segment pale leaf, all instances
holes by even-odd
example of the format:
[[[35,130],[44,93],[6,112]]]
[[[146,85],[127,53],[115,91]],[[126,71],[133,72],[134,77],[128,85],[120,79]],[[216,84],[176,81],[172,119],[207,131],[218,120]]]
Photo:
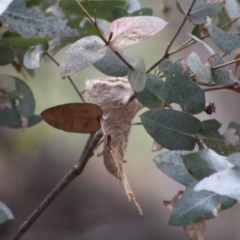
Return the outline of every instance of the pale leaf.
[[[166,26],[167,22],[160,18],[149,16],[137,16],[135,17],[126,17],[120,18],[112,22],[109,27],[109,31],[108,34],[112,33],[111,43],[110,44],[112,48],[112,49],[117,50],[130,45],[142,42],[143,41],[153,35],[154,35],[160,31]]]

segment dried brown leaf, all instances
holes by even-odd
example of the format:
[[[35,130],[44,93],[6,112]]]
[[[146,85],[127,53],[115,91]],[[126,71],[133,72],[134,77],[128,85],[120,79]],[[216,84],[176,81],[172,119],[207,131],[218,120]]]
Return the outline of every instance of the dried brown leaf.
[[[85,133],[93,133],[97,131],[101,127],[100,123],[100,119],[102,115],[102,109],[98,105],[90,103],[70,103],[68,104],[60,105],[44,110],[41,114],[43,118],[47,123],[56,128],[66,131],[70,132]]]

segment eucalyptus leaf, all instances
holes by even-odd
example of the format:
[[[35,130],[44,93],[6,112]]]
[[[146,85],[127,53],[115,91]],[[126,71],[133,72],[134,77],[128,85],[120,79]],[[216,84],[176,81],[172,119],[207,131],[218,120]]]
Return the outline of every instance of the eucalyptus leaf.
[[[231,20],[228,16],[226,12],[226,4],[225,7],[218,15],[218,22],[217,27],[225,31],[227,31],[231,29],[232,24],[228,24],[232,21]]]
[[[59,70],[61,76],[64,77],[68,76],[81,70],[91,65],[96,62],[104,56],[106,51],[106,47],[105,44],[102,39],[97,36],[88,36],[83,38],[82,38],[73,44],[71,46],[65,53],[60,63]]]
[[[224,196],[219,195],[215,193],[206,191],[196,192],[194,190],[196,183],[194,183],[188,187],[179,200],[170,217],[169,224],[173,226],[183,226],[196,223],[204,219],[211,219],[217,217],[220,211],[224,210],[233,206],[236,202],[234,199]]]
[[[142,58],[140,58],[133,64],[134,69],[129,71],[128,76],[129,83],[131,84],[132,89],[136,92],[141,92],[145,88],[146,80],[145,68],[145,64]]]
[[[189,151],[167,151],[169,152],[165,152],[158,155],[153,159],[158,168],[162,171],[168,176],[174,180],[186,186],[188,186],[194,182],[196,181],[189,173],[185,167],[182,160],[181,156],[183,156],[191,152]]]
[[[234,83],[235,82],[231,79],[229,69],[228,71],[226,67],[223,67],[219,68],[212,70],[212,80],[216,83],[220,85],[225,85]],[[216,54],[212,56],[208,59],[208,62],[211,68],[221,64],[223,64],[226,62],[217,54]]]
[[[113,52],[109,50],[107,50],[104,56],[99,60],[93,64],[94,67],[103,73],[110,76],[121,77],[126,76],[129,72],[130,70],[122,60]],[[124,55],[123,52],[119,50],[119,54],[131,65],[135,63],[135,62],[134,58]]]
[[[106,34],[107,39],[111,32],[112,36],[110,44],[113,50],[117,50],[133,44],[139,43],[162,30],[167,24],[163,19],[151,16],[136,16],[132,17],[125,17],[114,20],[110,25],[107,33]]]
[[[212,39],[217,46],[224,52],[228,54],[231,54],[232,51],[239,47],[240,47],[240,39],[239,35],[234,34],[230,34],[216,27],[212,26],[211,21],[208,17],[207,24],[207,29]]]
[[[219,172],[215,173],[210,176],[205,178],[198,183],[195,187],[194,190],[196,191],[200,191],[205,190],[214,192],[214,193],[223,195],[236,199],[239,203],[240,201],[240,187],[239,189],[240,181],[240,168],[238,167],[232,167]]]
[[[204,91],[196,84],[192,82],[191,78],[191,74],[187,66],[186,62],[182,60],[176,61],[168,72],[166,81],[165,85],[164,98],[167,103],[178,103],[181,107],[183,111],[194,114],[199,113],[203,111],[205,107],[205,98]]]
[[[225,9],[230,19],[236,19],[240,17],[240,9],[239,2],[236,0],[225,0]],[[237,25],[240,26],[240,19],[237,20]]]
[[[196,143],[196,136],[200,129],[201,123],[198,119],[189,114],[182,112],[177,111],[168,109],[153,109],[143,113],[140,117],[142,122],[146,130],[151,136],[154,140],[164,147],[171,150],[193,150]]]
[[[240,135],[240,125],[236,123],[232,122],[228,125],[228,127],[223,135],[220,134],[218,130],[221,126],[221,124],[216,120],[206,120],[202,122],[202,124],[201,129],[199,133],[201,137],[207,146],[218,153],[219,154],[223,155],[227,155],[240,151],[240,141],[239,143]]]
[[[209,3],[205,0],[197,0],[193,6],[193,7],[190,13],[189,18],[190,21],[195,24],[201,24],[206,22],[206,20],[207,16],[212,18],[218,14],[220,12],[224,5],[224,3],[222,2]],[[184,8],[183,6],[183,12],[184,10],[185,14],[187,13],[189,9],[191,4],[187,4]]]
[[[155,75],[151,74],[146,74],[147,79],[146,80],[146,84],[144,89],[140,92],[135,92],[135,95],[138,100],[145,106],[151,109],[152,108],[160,108],[162,105],[164,100],[163,95],[164,97],[164,81]]]
[[[35,106],[35,101],[31,90],[24,81],[18,78],[10,76],[4,75],[0,75],[0,126],[7,126],[13,128],[22,128],[29,127],[41,121],[41,117],[34,116]]]
[[[42,58],[47,50],[49,46],[48,43],[42,43],[44,44],[40,44],[35,47],[30,48],[25,54],[24,57],[24,66],[29,69],[33,69],[41,67],[40,66],[40,62]]]
[[[204,47],[209,51],[210,55],[214,55],[215,53],[213,49],[206,43],[194,35],[188,33],[188,35],[192,37],[195,41],[200,43],[203,44]]]
[[[198,152],[192,153],[191,153],[181,156],[183,160],[185,166],[189,173],[193,176],[198,180],[200,180],[207,176],[208,176],[216,172],[221,171],[228,168],[232,166],[223,156],[219,155],[212,150],[210,149],[203,149]]]
[[[66,25],[66,21],[65,21],[59,17],[45,17],[44,13],[40,11],[26,8],[26,4],[24,0],[16,0],[18,1],[13,1],[6,11],[5,11],[3,15],[4,19],[8,22],[8,26],[11,30],[16,32],[23,36],[32,37],[60,37],[75,36],[79,35],[77,31],[73,29]]]
[[[176,1],[176,5],[177,9],[180,13],[184,14],[184,12],[183,8],[179,2],[180,1]]]
[[[14,219],[14,217],[10,209],[2,202],[0,202],[0,224],[1,224],[8,220],[13,219]]]
[[[198,38],[199,39],[201,39],[201,33],[204,26],[203,24],[198,24],[196,25],[195,25],[192,31],[191,35],[192,35]]]
[[[238,152],[233,154],[232,154],[227,157],[227,160],[235,166],[240,167],[240,153]]]
[[[212,80],[211,72],[210,68],[202,64],[200,59],[198,55],[194,52],[192,52],[188,57],[186,61],[187,61],[188,66],[191,70],[194,74],[195,73],[197,78],[199,79],[210,83]]]
[[[172,66],[173,65],[172,61],[168,59],[164,59],[158,66],[158,70],[162,72],[164,72],[164,74],[168,72]]]

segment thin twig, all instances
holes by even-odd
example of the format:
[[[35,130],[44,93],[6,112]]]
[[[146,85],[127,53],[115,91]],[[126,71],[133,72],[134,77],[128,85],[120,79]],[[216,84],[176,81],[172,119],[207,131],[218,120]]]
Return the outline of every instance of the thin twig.
[[[111,50],[128,68],[132,70],[134,69],[132,65],[118,52],[113,50],[110,44],[111,36],[112,38],[112,33],[110,33],[109,39],[106,39],[99,28],[97,23],[96,18],[92,18],[90,14],[88,12],[82,5],[81,3],[76,0],[75,0],[76,2],[87,17],[94,26],[98,32],[101,38],[104,42]]]
[[[234,63],[236,63],[240,61],[240,58],[237,58],[237,59],[227,62],[226,62],[222,64],[217,65],[211,68],[213,70],[215,70],[226,66],[230,65]]]
[[[13,240],[19,240],[28,230],[31,226],[38,218],[51,203],[62,191],[65,187],[69,185],[75,178],[81,174],[88,161],[93,155],[94,150],[98,143],[102,137],[102,133],[103,132],[99,131],[93,136],[91,134],[83,150],[79,160],[69,171],[55,187],[45,198],[40,204],[32,213],[20,227],[12,239]]]
[[[170,56],[178,52],[183,50],[188,47],[196,43],[197,41],[191,38],[189,39],[175,49],[173,51],[169,52],[168,56]],[[240,19],[240,17],[239,17],[237,18],[236,18],[223,25],[220,29],[222,29],[233,23],[239,19]],[[210,36],[210,34],[208,34],[206,35],[201,38],[202,40]]]
[[[226,85],[222,85],[208,88],[202,89],[206,92],[219,90],[226,89],[231,89],[235,91],[237,90],[238,83],[234,82],[234,83]]]
[[[147,70],[147,74],[148,73],[151,71],[164,60],[164,59],[169,57],[169,51],[172,45],[176,39],[183,27],[196,1],[197,0],[193,0],[193,1],[181,24],[177,30],[173,37],[169,43],[162,57]]]
[[[76,85],[70,76],[67,76],[67,77],[75,90],[82,101],[83,102],[85,102],[85,100],[83,96],[82,95],[82,94],[78,89]],[[46,51],[45,54],[46,55],[59,67],[59,65],[60,65],[54,57]]]

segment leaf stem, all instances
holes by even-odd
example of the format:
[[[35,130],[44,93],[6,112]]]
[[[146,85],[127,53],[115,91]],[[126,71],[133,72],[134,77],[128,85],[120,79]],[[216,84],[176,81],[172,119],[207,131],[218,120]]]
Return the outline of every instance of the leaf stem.
[[[165,50],[165,51],[161,58],[148,69],[147,72],[148,74],[151,71],[164,60],[164,59],[169,57],[169,51],[172,45],[176,39],[183,27],[196,1],[197,0],[193,0],[192,3],[181,24],[177,30],[173,37],[169,43],[166,49]]]
[[[75,90],[78,95],[82,101],[83,102],[85,102],[85,100],[82,94],[78,89],[76,85],[70,76],[67,76],[67,77]],[[45,53],[59,68],[59,64],[60,65],[54,57],[46,51]]]
[[[118,57],[128,68],[132,70],[134,69],[132,65],[129,63],[127,61],[119,52],[113,50],[110,44],[109,45],[112,35],[112,33],[110,33],[109,39],[106,39],[99,28],[97,23],[96,18],[92,18],[88,12],[82,5],[81,3],[76,0],[75,1],[79,6],[81,9],[85,14],[90,21],[95,27],[99,34],[102,40],[105,42],[106,46],[108,46],[115,55],[118,56]]]
[[[208,149],[207,145],[205,143],[199,134],[198,136],[197,134],[197,142],[199,146],[200,149]]]
[[[20,227],[16,233],[13,237],[12,240],[19,240],[28,230],[32,225],[45,210],[57,196],[61,193],[63,189],[69,185],[74,179],[82,173],[89,159],[93,156],[93,152],[98,143],[102,137],[102,133],[100,129],[95,135],[90,135],[90,136],[82,152],[79,160],[69,171],[55,187],[45,198]]]

